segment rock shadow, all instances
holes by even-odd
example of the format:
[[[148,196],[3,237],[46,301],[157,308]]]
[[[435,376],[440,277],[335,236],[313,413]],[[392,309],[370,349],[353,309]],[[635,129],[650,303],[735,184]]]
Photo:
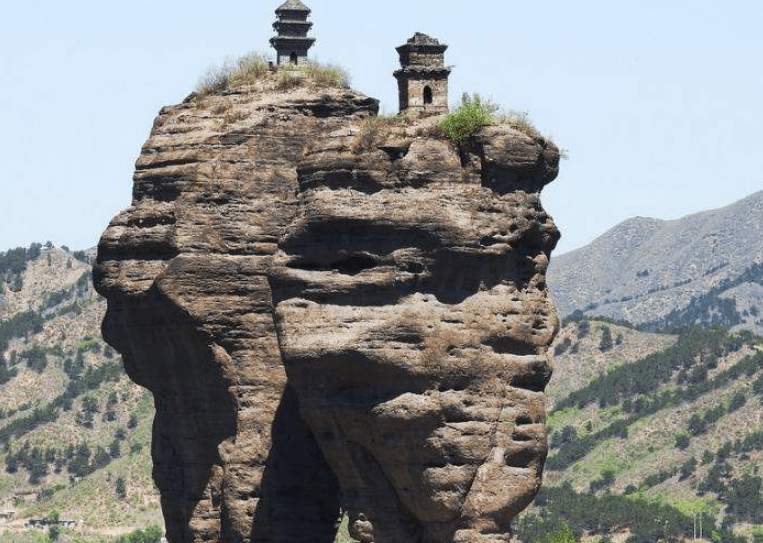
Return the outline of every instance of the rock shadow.
[[[341,499],[341,490],[336,477],[328,465],[309,427],[300,417],[298,399],[291,386],[287,386],[282,397],[273,423],[272,434],[272,443],[261,481],[261,498],[254,513],[251,543],[333,543],[337,533]]]
[[[153,393],[156,409],[152,435],[153,478],[160,492],[168,540],[174,543],[189,543],[200,533],[211,536],[220,530],[214,521],[198,527],[194,525],[194,512],[201,501],[210,501],[213,510],[219,511],[220,501],[219,482],[213,479],[213,473],[224,466],[217,449],[222,442],[236,435],[237,406],[210,347],[211,343],[208,337],[198,330],[198,323],[160,293],[155,287],[144,295],[128,301],[111,298],[102,326],[103,338],[122,354],[125,368],[130,378]]]

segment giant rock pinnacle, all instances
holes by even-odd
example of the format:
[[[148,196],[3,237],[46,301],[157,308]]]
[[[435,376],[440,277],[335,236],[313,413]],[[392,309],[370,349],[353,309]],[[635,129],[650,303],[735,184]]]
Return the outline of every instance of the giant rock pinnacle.
[[[511,519],[530,503],[539,487],[547,449],[543,390],[552,372],[545,353],[559,326],[545,284],[549,255],[560,234],[540,204],[540,190],[558,174],[559,152],[552,143],[502,125],[486,127],[460,144],[437,136],[432,117],[398,127],[375,122],[379,102],[347,89],[312,90],[303,86],[279,92],[258,88],[191,96],[179,105],[163,108],[136,164],[132,205],[113,219],[101,239],[93,275],[97,290],[109,300],[103,337],[122,353],[129,377],[152,392],[157,406],[151,450],[170,543],[332,543],[340,510],[347,512],[353,538],[380,543],[509,542]]]

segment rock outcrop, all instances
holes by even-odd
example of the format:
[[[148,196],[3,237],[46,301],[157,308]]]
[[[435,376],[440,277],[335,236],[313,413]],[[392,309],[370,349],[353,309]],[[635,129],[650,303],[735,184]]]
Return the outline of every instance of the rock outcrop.
[[[302,87],[279,93],[252,89],[190,97],[181,105],[163,108],[137,163],[132,206],[113,220],[101,239],[95,271],[96,288],[109,300],[103,336],[122,353],[130,377],[153,392],[156,403],[152,455],[170,542],[333,542],[340,508],[348,514],[353,538],[380,543],[509,541],[510,520],[531,501],[538,488],[546,452],[543,390],[551,372],[545,353],[559,325],[546,291],[545,272],[559,233],[539,202],[540,189],[557,175],[559,154],[553,144],[503,126],[488,127],[461,146],[432,134],[432,118],[406,126],[381,127],[374,120],[378,102],[346,89],[309,90]]]

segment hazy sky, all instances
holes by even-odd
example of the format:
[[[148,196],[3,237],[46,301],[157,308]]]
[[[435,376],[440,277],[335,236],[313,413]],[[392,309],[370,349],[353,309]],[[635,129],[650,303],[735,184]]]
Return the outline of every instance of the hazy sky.
[[[305,0],[311,8],[317,42],[310,56],[342,64],[351,74],[354,88],[380,99],[385,114],[397,111],[396,83],[391,74],[397,67],[396,47],[419,30],[450,44],[445,61],[452,66],[450,101],[455,103],[463,91],[479,92],[508,109],[527,111],[538,128],[570,152],[558,179],[544,191],[544,204],[562,229],[561,253],[585,244],[616,223],[636,215],[668,219],[728,204],[763,188],[759,165],[763,141],[763,4],[758,0],[658,0],[548,0],[541,2],[426,0],[387,0],[379,2],[339,2],[335,0]],[[93,247],[112,216],[130,204],[132,166],[161,106],[182,101],[209,65],[252,50],[267,51],[277,0],[194,2],[171,0],[94,1],[90,0],[6,2],[0,22],[0,187],[0,250],[46,240],[76,248]]]

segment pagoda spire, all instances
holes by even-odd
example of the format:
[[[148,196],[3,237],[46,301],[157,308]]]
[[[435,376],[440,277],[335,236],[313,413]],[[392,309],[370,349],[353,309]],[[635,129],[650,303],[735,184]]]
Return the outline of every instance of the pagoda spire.
[[[307,35],[313,24],[307,20],[311,10],[299,0],[288,0],[275,10],[278,19],[272,24],[278,35],[270,39],[271,46],[277,50],[277,64],[281,66],[290,63],[297,65],[307,61],[308,51],[315,41],[315,39]]]

